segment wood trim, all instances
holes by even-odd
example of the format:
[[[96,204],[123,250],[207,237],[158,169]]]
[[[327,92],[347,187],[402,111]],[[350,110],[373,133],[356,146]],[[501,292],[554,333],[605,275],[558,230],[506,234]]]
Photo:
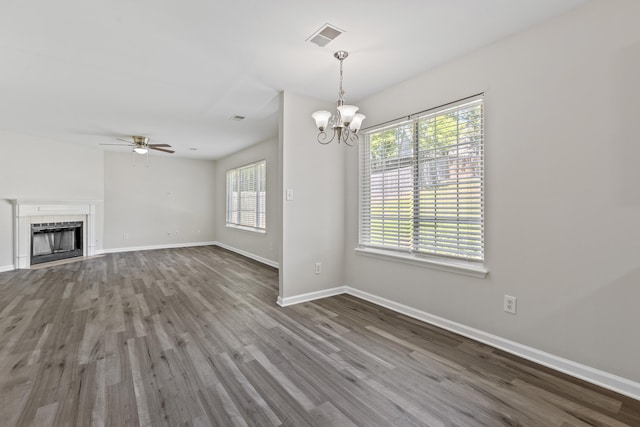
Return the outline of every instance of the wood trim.
[[[278,296],[276,303],[282,307],[283,307],[311,301],[347,293],[347,287],[343,286],[324,290],[318,291],[302,294],[295,296],[282,298],[281,296]]]
[[[442,258],[440,259],[417,256],[413,254],[404,253],[387,250],[368,248],[354,248],[355,254],[371,257],[388,261],[392,261],[449,272],[479,278],[485,278],[489,271],[484,263],[481,265],[477,263]]]
[[[0,266],[0,273],[5,272],[11,271],[15,270],[15,265],[6,265],[4,266]]]
[[[116,253],[138,251],[153,250],[162,249],[183,248],[187,247],[210,246],[218,244],[214,241],[210,241],[208,242],[202,242],[182,243],[170,244],[150,245],[133,247],[115,248],[104,249],[99,253],[107,254],[112,253]]]
[[[228,245],[217,241],[212,243],[213,244],[220,247],[257,261],[277,269],[279,268],[279,263],[260,256]]]

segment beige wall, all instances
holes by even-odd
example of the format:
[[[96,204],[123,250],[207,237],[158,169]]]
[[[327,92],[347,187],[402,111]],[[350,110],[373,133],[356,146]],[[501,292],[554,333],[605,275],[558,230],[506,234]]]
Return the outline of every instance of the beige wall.
[[[14,263],[13,208],[8,199],[67,200],[96,200],[96,249],[101,250],[103,246],[102,238],[103,160],[103,152],[95,147],[86,147],[68,144],[36,137],[0,131],[0,271],[12,268]]]
[[[486,261],[490,272],[486,280],[364,257],[353,252],[358,243],[358,167],[356,151],[348,152],[347,168],[346,285],[559,356],[639,382],[640,340],[636,339],[640,316],[637,304],[640,299],[640,169],[637,165],[640,152],[636,121],[640,114],[640,50],[639,1],[590,1],[586,6],[389,89],[358,103],[369,126],[480,92],[486,92]],[[502,311],[504,293],[518,297],[518,313],[515,317]]]
[[[282,164],[282,244],[280,266],[280,298],[284,299],[303,294],[320,291],[342,285],[344,272],[343,253],[344,229],[344,159],[346,147],[342,144],[334,143],[324,146],[316,142],[317,130],[310,116],[315,110],[327,108],[327,103],[285,92],[281,96],[281,116],[279,151]],[[284,196],[286,189],[293,189],[294,200],[288,202]],[[322,274],[315,274],[314,267],[316,262],[322,262]]]
[[[215,240],[215,166],[213,161],[184,159],[160,155],[139,156],[129,152],[104,152],[104,162],[105,250],[112,251],[134,248],[179,245],[211,242]],[[128,233],[128,239],[124,239],[124,233]]]
[[[280,188],[278,180],[279,161],[278,154],[278,138],[272,138],[224,158],[216,160],[216,185],[215,189],[216,209],[216,241],[225,246],[248,254],[273,266],[278,265],[279,257],[279,243],[281,238],[280,221]],[[266,160],[267,197],[266,202],[266,233],[258,233],[234,228],[226,227],[226,173],[230,169],[256,162],[262,160]]]

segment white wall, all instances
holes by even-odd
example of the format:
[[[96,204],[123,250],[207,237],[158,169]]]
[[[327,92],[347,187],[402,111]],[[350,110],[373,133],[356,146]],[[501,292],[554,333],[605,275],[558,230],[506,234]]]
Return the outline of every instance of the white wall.
[[[104,152],[104,161],[105,251],[117,251],[121,249],[211,242],[215,240],[215,166],[213,161],[184,159],[160,155],[141,156],[128,152]],[[124,233],[128,233],[128,239],[124,239]]]
[[[272,138],[257,144],[221,159],[216,160],[216,185],[215,189],[216,221],[215,233],[216,241],[223,245],[251,255],[255,258],[275,266],[279,260],[279,244],[281,237],[280,225],[281,193],[278,178],[279,163],[278,154],[278,138]],[[226,227],[226,174],[228,170],[259,161],[266,160],[267,197],[266,202],[266,233],[261,233]]]
[[[72,145],[16,133],[0,132],[0,271],[12,268],[14,261],[13,208],[8,199],[69,200],[96,200],[96,249],[101,250],[103,246],[102,222],[103,176],[103,152],[97,148]]]
[[[332,104],[286,92],[281,95],[281,115],[279,150],[282,167],[282,242],[280,262],[280,297],[286,304],[286,298],[327,289],[342,285],[344,274],[343,252],[344,248],[344,185],[345,173],[344,164],[345,152],[351,149],[341,144],[334,143],[324,146],[316,142],[317,130],[311,116],[314,111],[328,108]],[[294,200],[286,201],[285,189],[293,189]],[[314,269],[315,262],[322,262],[322,272],[316,276]]]
[[[637,134],[637,121],[640,116],[640,25],[640,1],[594,1],[583,7],[359,102],[369,126],[480,92],[486,92],[486,260],[490,273],[484,280],[355,255],[358,225],[358,154],[350,151],[347,163],[347,200],[346,283],[354,288],[635,381],[640,381],[640,341],[638,337],[640,289],[640,166],[640,141]],[[501,311],[504,293],[518,297],[518,314],[514,316]]]

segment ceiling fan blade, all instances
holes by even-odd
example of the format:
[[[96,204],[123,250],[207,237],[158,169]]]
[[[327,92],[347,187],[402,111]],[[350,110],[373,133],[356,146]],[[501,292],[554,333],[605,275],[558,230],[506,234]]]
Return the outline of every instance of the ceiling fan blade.
[[[169,153],[173,153],[176,151],[170,150],[169,150],[161,148],[153,147],[149,146],[150,149],[164,152]]]
[[[148,147],[152,148],[153,147],[171,147],[171,145],[167,144],[148,144]]]
[[[135,143],[132,141],[120,138],[116,138],[117,140],[129,143],[130,144],[134,145]]]
[[[118,146],[123,146],[134,145],[132,144],[127,144],[111,143],[102,143],[98,144],[101,145]]]

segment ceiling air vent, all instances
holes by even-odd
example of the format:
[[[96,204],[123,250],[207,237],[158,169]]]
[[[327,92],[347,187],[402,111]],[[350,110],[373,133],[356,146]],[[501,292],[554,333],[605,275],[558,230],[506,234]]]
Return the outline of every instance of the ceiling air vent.
[[[245,119],[247,117],[239,115],[236,115],[232,117],[231,120],[236,121],[241,121]]]
[[[324,47],[330,42],[344,32],[344,31],[334,26],[327,23],[328,24],[323,25],[320,29],[310,36],[306,41],[313,43],[320,47]]]

